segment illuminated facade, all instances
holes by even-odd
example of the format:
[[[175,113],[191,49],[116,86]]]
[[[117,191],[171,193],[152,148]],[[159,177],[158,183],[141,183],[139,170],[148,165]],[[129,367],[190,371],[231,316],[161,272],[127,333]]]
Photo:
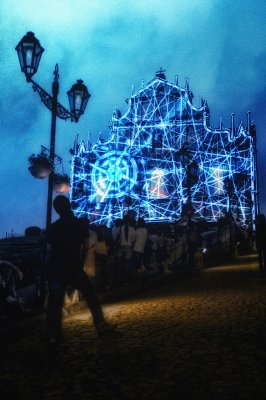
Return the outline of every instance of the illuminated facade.
[[[93,223],[103,223],[111,226],[116,218],[121,218],[124,213],[131,212],[137,217],[143,217],[148,222],[170,222],[179,218],[184,204],[191,203],[195,210],[195,218],[203,217],[208,221],[216,221],[227,211],[231,211],[236,219],[243,222],[248,221],[253,222],[258,211],[256,159],[256,129],[250,118],[250,112],[247,113],[247,128],[241,123],[236,129],[232,113],[230,129],[224,128],[221,120],[218,128],[210,128],[210,115],[207,101],[202,101],[200,107],[195,107],[192,103],[193,95],[186,80],[185,89],[179,86],[177,80],[174,84],[167,82],[164,71],[157,72],[154,79],[127,100],[128,108],[123,116],[118,109],[112,116],[110,137],[104,142],[101,138],[96,144],[75,142],[73,151],[70,196],[73,210],[78,217],[87,216]]]

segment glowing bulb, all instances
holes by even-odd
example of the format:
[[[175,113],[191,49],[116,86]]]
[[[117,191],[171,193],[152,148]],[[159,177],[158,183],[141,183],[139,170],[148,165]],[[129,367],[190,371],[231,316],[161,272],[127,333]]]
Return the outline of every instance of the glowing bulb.
[[[32,50],[30,47],[28,50],[27,48],[26,55],[26,65],[29,66],[31,65],[32,61]]]
[[[82,99],[82,95],[79,93],[75,93],[75,108],[76,110],[80,110],[81,106]]]

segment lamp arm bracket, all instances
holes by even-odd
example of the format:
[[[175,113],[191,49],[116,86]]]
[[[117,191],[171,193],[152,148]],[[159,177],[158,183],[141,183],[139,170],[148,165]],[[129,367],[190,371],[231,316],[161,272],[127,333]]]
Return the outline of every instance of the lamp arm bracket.
[[[50,150],[44,146],[42,144],[41,147],[41,151],[47,154],[49,154],[50,157]],[[54,154],[54,158],[57,159],[59,164],[62,164],[63,163],[63,159],[59,156],[56,154]]]
[[[33,90],[39,94],[41,100],[48,109],[52,112],[53,97],[47,92],[38,84],[33,80],[31,79],[32,86]],[[56,108],[56,114],[58,118],[65,120],[70,119],[71,121],[72,122],[76,120],[75,116],[70,112],[63,106],[58,102],[57,101]]]

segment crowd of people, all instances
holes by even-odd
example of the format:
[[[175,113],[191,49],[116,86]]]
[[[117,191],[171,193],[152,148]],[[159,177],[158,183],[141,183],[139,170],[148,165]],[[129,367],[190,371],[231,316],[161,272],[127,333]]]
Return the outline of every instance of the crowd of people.
[[[113,228],[109,228],[104,225],[96,225],[90,224],[87,220],[89,234],[87,244],[87,256],[85,262],[84,268],[90,277],[92,277],[98,290],[108,290],[114,286],[128,285],[140,282],[144,279],[151,273],[167,274],[173,271],[177,263],[184,265],[193,270],[196,266],[196,254],[200,247],[200,233],[197,228],[197,226],[189,216],[185,216],[175,223],[160,228],[155,225],[147,224],[143,218],[134,219],[127,214],[121,219],[116,220]]]
[[[53,205],[59,216],[58,220],[53,223],[46,233],[45,279],[48,283],[47,322],[47,329],[49,340],[56,341],[60,338],[62,314],[66,293],[79,292],[87,302],[90,309],[96,330],[100,333],[115,329],[105,319],[97,294],[110,290],[114,287],[125,286],[138,283],[146,279],[151,273],[166,274],[173,272],[180,266],[185,267],[190,273],[196,272],[202,261],[200,257],[202,245],[201,240],[201,233],[208,230],[208,224],[202,220],[197,222],[193,221],[193,209],[189,207],[184,209],[181,216],[177,221],[167,224],[147,224],[143,218],[134,219],[130,214],[125,214],[122,219],[117,219],[112,228],[102,225],[91,224],[87,219],[77,219],[72,212],[69,200],[64,196],[59,195],[55,199]],[[0,280],[1,308],[4,303],[4,311],[12,304],[20,305],[20,300],[16,292],[16,283],[22,279],[22,272],[17,266],[8,261],[2,260],[0,264]],[[266,220],[264,214],[259,214],[256,223],[256,235],[250,235],[248,224],[245,230],[248,240],[256,241],[256,246],[259,256],[260,271],[265,271],[266,259]],[[227,215],[218,222],[222,226],[230,222]]]

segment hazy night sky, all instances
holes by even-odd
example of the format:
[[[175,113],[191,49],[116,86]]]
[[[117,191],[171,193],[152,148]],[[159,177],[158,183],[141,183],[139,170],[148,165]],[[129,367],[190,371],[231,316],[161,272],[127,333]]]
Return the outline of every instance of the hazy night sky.
[[[28,171],[28,156],[34,152],[39,152],[41,145],[49,147],[51,113],[41,102],[39,97],[26,82],[24,74],[20,70],[15,46],[28,31],[33,31],[45,49],[37,73],[33,78],[50,94],[54,65],[59,63],[60,81],[59,102],[68,108],[68,99],[66,93],[77,79],[83,79],[92,95],[85,113],[77,124],[57,119],[56,153],[64,159],[64,171],[69,173],[70,149],[73,143],[74,133],[78,133],[80,140],[86,140],[88,131],[92,131],[92,141],[97,141],[100,131],[104,137],[108,137],[110,120],[113,110],[117,107],[124,113],[126,109],[125,99],[129,97],[134,84],[136,91],[140,89],[142,80],[148,83],[162,66],[166,71],[167,80],[172,83],[178,74],[180,86],[184,87],[185,78],[189,77],[190,87],[194,95],[193,104],[198,107],[201,98],[207,99],[211,114],[211,127],[218,127],[220,115],[225,127],[230,127],[230,113],[235,113],[236,127],[242,119],[246,126],[246,113],[250,110],[257,127],[257,137],[260,201],[261,211],[266,212],[265,144],[266,108],[266,0],[261,0],[85,0],[0,0],[1,56],[1,148],[0,180],[1,184],[0,211],[0,239],[12,230],[17,234],[23,234],[26,227],[32,225],[45,228],[47,190],[47,180],[35,180]]]

